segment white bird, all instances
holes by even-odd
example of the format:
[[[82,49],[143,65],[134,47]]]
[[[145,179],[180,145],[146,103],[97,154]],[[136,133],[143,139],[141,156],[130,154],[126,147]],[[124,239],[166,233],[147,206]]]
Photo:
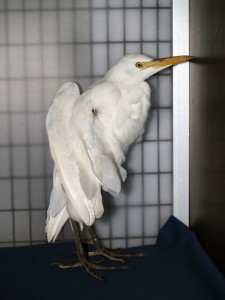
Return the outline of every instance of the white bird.
[[[102,79],[90,87],[87,91],[80,95],[79,86],[72,82],[65,83],[58,91],[48,112],[46,124],[50,147],[51,155],[54,161],[54,169],[53,186],[46,224],[47,241],[55,241],[61,229],[67,220],[70,218],[77,245],[79,262],[71,267],[82,266],[92,275],[98,279],[102,279],[102,277],[93,272],[93,268],[102,269],[108,267],[90,262],[82,247],[80,231],[85,223],[96,246],[96,253],[112,259],[123,262],[122,255],[105,249],[101,246],[91,225],[95,222],[95,218],[100,218],[104,211],[102,201],[101,188],[114,196],[118,196],[121,189],[121,182],[125,181],[127,175],[125,170],[122,166],[125,160],[126,154],[131,144],[141,140],[151,104],[150,99],[150,87],[144,80],[171,65],[186,61],[193,57],[187,56],[172,57],[155,60],[147,56],[139,54],[131,54],[123,57],[108,71]],[[126,266],[118,266],[109,268],[126,268]],[[59,264],[64,268],[72,266],[67,266]]]

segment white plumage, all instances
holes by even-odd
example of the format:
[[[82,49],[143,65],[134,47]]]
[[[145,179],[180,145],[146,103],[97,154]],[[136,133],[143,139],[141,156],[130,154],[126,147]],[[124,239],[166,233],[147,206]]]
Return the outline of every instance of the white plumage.
[[[103,78],[81,95],[77,84],[70,82],[63,85],[57,93],[49,110],[46,121],[47,130],[52,158],[55,164],[54,168],[53,189],[51,194],[46,225],[46,230],[48,241],[55,240],[62,227],[69,217],[80,223],[81,228],[83,223],[90,226],[94,223],[95,219],[101,217],[104,210],[102,202],[101,188],[114,196],[119,195],[121,188],[121,182],[125,181],[127,174],[122,165],[129,147],[132,143],[141,140],[150,107],[150,87],[144,80],[172,64],[191,59],[187,57],[169,58],[158,60],[139,54],[125,56],[105,74]]]

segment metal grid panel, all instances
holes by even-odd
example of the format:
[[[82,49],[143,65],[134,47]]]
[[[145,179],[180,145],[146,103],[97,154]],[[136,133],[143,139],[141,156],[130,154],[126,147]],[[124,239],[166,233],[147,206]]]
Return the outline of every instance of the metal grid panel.
[[[45,130],[45,119],[48,108],[56,91],[61,84],[68,80],[79,82],[84,90],[93,82],[103,75],[108,68],[120,57],[126,53],[141,52],[154,57],[171,56],[172,48],[171,0],[116,0],[73,0],[0,0],[0,60],[1,64],[0,75],[0,129],[0,186],[1,190],[0,213],[0,246],[15,246],[46,242],[44,229],[46,214],[52,183],[52,165]],[[104,193],[105,214],[102,219],[96,222],[97,229],[105,244],[112,247],[126,247],[154,242],[159,229],[172,212],[172,85],[171,70],[166,70],[150,80],[153,104],[143,143],[135,145],[129,153],[127,162],[128,178],[119,197],[115,199]],[[59,238],[65,240],[72,238],[70,228],[67,224]]]

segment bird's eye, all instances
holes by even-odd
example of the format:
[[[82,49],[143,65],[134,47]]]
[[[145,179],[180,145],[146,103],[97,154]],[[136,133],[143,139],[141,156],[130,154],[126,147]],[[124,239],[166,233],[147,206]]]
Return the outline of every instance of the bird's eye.
[[[138,68],[142,68],[143,66],[144,65],[140,62],[138,62],[134,65]]]

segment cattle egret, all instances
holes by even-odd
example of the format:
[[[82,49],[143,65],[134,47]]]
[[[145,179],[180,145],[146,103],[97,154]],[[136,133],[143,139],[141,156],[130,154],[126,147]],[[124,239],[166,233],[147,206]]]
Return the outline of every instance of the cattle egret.
[[[50,198],[50,203],[47,214],[46,229],[48,242],[55,240],[66,221],[70,220],[77,247],[78,262],[71,265],[58,265],[63,268],[82,266],[94,277],[98,279],[104,279],[92,269],[125,269],[128,265],[122,264],[115,266],[106,266],[89,260],[89,256],[99,254],[109,259],[121,262],[125,261],[122,254],[102,247],[92,226],[96,219],[101,217],[104,210],[102,202],[101,188],[114,196],[118,196],[121,189],[121,182],[125,182],[127,174],[122,165],[130,145],[141,140],[150,107],[150,86],[144,81],[156,73],[172,65],[190,60],[191,56],[179,56],[160,59],[156,60],[141,54],[131,54],[123,57],[97,82],[81,95],[78,85],[72,82],[65,83],[58,91],[48,112],[46,122],[51,154],[54,161],[53,187]],[[96,248],[96,252],[85,253],[81,240],[81,232],[83,225],[87,227]]]

